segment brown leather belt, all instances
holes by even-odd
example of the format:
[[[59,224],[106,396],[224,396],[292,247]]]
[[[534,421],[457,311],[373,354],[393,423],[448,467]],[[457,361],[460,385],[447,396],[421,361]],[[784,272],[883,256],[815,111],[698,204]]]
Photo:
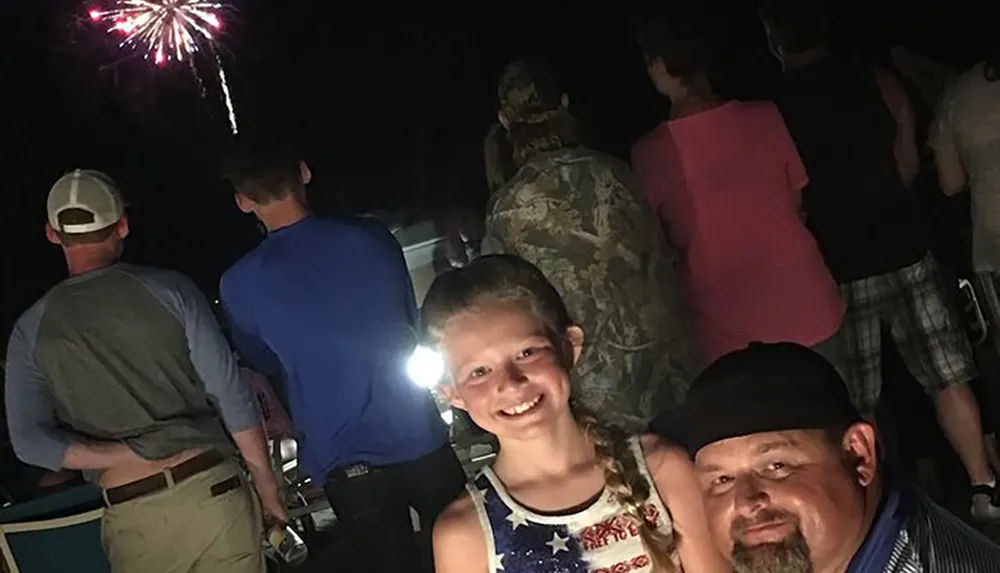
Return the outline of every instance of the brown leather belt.
[[[119,504],[166,489],[202,472],[206,471],[222,463],[226,458],[214,450],[210,450],[154,475],[120,486],[104,490],[104,501],[108,507]]]

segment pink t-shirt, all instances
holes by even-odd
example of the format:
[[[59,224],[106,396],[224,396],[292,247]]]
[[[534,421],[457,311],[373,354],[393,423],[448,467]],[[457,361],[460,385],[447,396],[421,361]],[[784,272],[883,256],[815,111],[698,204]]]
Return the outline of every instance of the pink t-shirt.
[[[715,108],[665,123],[633,145],[632,162],[641,184],[681,259],[681,270],[688,302],[696,314],[701,349],[710,360],[756,341],[790,341],[812,346],[829,339],[841,326],[844,308],[836,285],[799,213],[801,191],[809,178],[778,110],[772,103],[731,101]]]

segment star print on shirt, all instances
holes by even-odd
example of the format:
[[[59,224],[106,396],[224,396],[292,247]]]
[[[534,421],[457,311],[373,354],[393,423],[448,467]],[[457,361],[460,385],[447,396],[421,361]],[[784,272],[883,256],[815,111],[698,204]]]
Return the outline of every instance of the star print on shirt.
[[[569,551],[567,544],[570,538],[568,537],[564,538],[560,536],[558,532],[553,532],[553,539],[545,543],[552,548],[552,554],[554,555],[561,551]]]
[[[513,530],[515,530],[520,526],[527,526],[528,522],[526,518],[522,515],[516,511],[512,511],[505,519],[511,524]]]
[[[500,571],[504,570],[504,566],[502,561],[504,556],[504,554],[497,554],[496,557],[496,571]]]

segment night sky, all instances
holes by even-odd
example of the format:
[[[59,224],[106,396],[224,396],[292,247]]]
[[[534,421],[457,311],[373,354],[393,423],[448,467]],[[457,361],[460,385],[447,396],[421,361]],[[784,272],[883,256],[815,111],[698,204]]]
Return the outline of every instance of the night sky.
[[[593,145],[624,158],[631,142],[663,118],[668,106],[650,87],[632,31],[628,2],[509,1],[495,2],[350,3],[312,0],[231,0],[235,11],[227,17],[222,48],[240,124],[245,131],[279,133],[298,148],[315,173],[310,193],[321,210],[405,209],[416,217],[435,213],[443,206],[483,192],[481,140],[496,113],[495,80],[504,64],[514,58],[539,59],[556,70]],[[147,62],[126,59],[85,16],[92,4],[81,0],[18,0],[7,4],[4,23],[5,151],[0,316],[0,336],[5,337],[17,316],[65,274],[60,251],[44,241],[44,200],[49,187],[63,172],[77,167],[103,169],[118,180],[127,199],[132,227],[126,258],[133,262],[174,268],[189,274],[211,295],[220,273],[259,240],[255,225],[234,208],[227,187],[215,174],[229,131],[215,76],[205,73],[205,98],[186,66],[157,69]],[[844,34],[860,46],[877,51],[896,41],[919,45],[938,57],[962,59],[961,13],[954,2],[919,13],[902,10],[909,2],[883,0],[879,2],[840,2]],[[767,97],[777,73],[750,1],[717,0],[728,34],[727,91],[742,97]]]

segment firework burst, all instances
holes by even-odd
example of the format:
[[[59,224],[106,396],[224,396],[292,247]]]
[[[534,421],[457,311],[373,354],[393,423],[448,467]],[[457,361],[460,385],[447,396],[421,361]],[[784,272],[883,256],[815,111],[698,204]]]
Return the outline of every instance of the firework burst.
[[[172,62],[187,62],[197,74],[194,58],[200,52],[207,52],[217,75],[233,133],[238,132],[237,123],[224,68],[216,48],[216,36],[222,27],[221,15],[224,5],[220,3],[190,0],[119,0],[109,9],[91,8],[88,13],[90,20],[105,26],[108,33],[120,35],[119,48],[137,52],[160,67]]]

